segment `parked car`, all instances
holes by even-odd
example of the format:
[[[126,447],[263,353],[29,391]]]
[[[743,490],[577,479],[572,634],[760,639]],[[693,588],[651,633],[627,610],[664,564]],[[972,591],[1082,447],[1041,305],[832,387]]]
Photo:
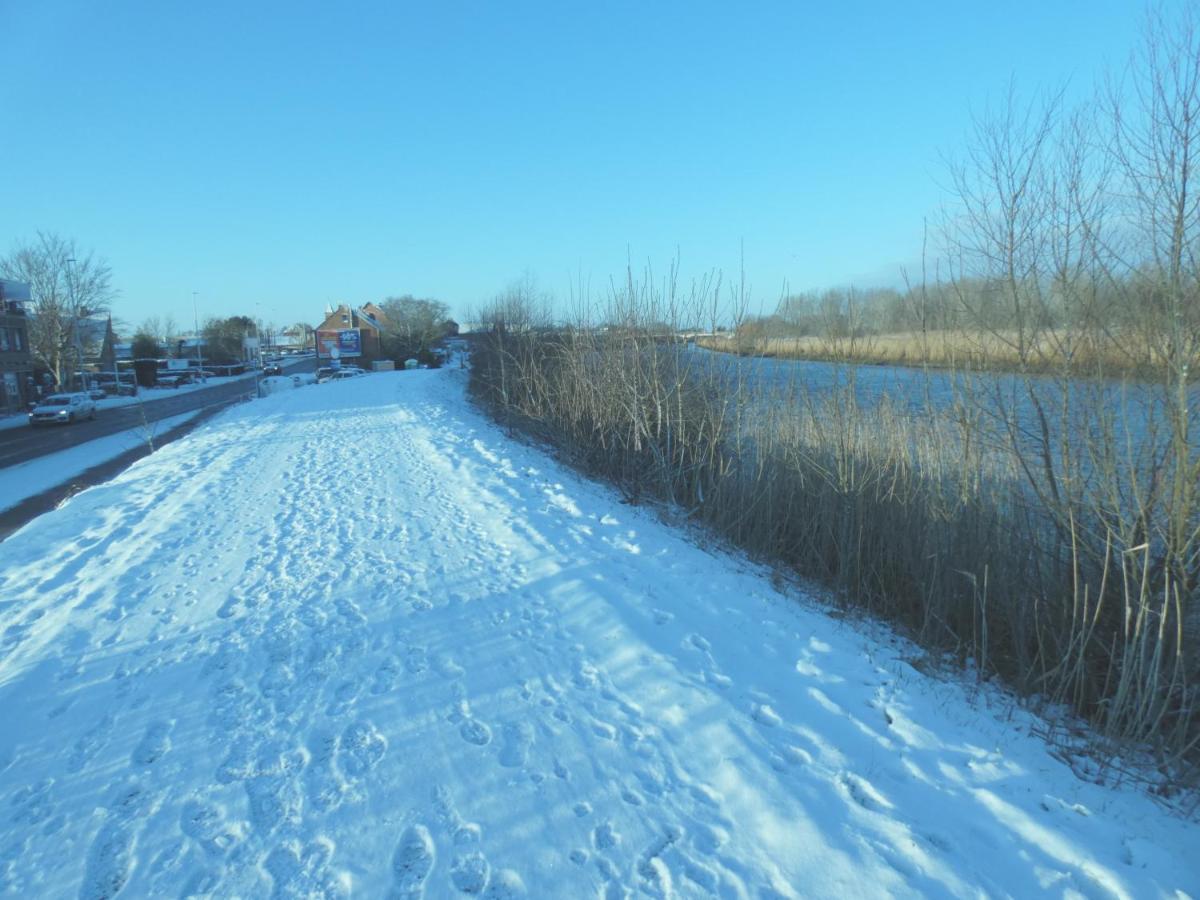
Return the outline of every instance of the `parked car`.
[[[106,396],[134,396],[137,392],[137,382],[134,374],[130,372],[125,372],[118,375],[110,372],[96,374],[95,378],[99,388],[103,390]]]
[[[96,414],[96,403],[85,393],[72,393],[70,394],[54,394],[43,399],[29,414],[29,422],[31,426],[56,423],[69,424],[83,418],[94,419]]]
[[[157,375],[157,385],[164,387],[177,387],[190,384],[204,382],[208,375],[200,369],[187,369],[185,370],[164,370]]]
[[[172,374],[168,375],[161,375],[156,378],[156,386],[176,388],[191,382],[190,376],[182,374]]]

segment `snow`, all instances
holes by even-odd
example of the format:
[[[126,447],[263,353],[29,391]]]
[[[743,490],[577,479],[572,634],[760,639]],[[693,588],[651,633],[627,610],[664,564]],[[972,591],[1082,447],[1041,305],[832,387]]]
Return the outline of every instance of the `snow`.
[[[0,511],[7,510],[32,497],[64,484],[91,468],[109,461],[154,439],[158,436],[196,417],[202,410],[196,410],[150,423],[148,427],[138,427],[94,440],[60,451],[50,453],[29,461],[0,469]]]
[[[970,896],[1177,897],[1197,894],[1196,827],[1134,790],[1083,782],[1029,732],[1035,721],[985,692],[917,672],[905,643],[827,615],[814,601],[778,593],[765,573],[736,557],[712,551],[504,435],[467,406],[458,370],[382,373],[274,395],[229,410],[0,543],[0,890],[16,896],[232,896],[737,897]]]

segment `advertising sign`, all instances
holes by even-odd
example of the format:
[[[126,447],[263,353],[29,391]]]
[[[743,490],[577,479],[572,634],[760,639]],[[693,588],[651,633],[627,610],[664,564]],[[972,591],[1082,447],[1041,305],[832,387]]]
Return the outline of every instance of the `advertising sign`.
[[[338,332],[338,348],[342,358],[361,356],[361,334],[359,329],[343,329]]]
[[[358,357],[362,355],[360,328],[317,331],[316,338],[318,357],[323,359],[346,358]]]

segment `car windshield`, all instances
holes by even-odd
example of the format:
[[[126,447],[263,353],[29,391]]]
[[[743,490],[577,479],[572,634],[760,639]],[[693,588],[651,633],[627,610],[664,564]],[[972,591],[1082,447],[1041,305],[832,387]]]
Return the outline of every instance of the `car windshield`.
[[[65,406],[70,405],[71,400],[67,397],[57,396],[52,396],[44,400],[42,404],[44,406]]]

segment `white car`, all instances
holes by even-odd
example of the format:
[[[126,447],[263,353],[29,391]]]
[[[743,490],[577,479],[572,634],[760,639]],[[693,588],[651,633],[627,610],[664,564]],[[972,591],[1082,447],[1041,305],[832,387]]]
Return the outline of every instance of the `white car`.
[[[96,404],[87,393],[72,393],[70,394],[54,394],[43,399],[29,414],[29,422],[31,426],[56,423],[69,424],[83,418],[94,419],[96,415]]]

